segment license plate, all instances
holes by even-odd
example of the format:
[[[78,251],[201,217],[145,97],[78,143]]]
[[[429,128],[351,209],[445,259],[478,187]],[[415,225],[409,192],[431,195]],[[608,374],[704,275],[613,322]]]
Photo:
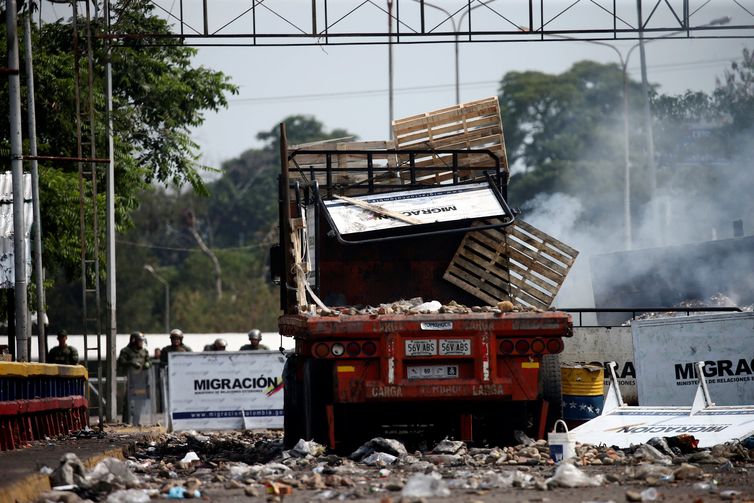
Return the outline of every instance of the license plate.
[[[408,380],[417,379],[448,379],[457,378],[459,373],[459,365],[432,365],[430,366],[411,366],[407,367]]]
[[[471,339],[439,339],[439,355],[471,355]]]
[[[405,340],[405,356],[430,356],[437,355],[437,340],[433,339],[424,339],[420,340]]]

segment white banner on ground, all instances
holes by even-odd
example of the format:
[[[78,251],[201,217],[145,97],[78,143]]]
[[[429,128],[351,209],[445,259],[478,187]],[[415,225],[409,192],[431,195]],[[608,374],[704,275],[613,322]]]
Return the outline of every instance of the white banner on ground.
[[[754,405],[754,313],[743,312],[633,321],[632,325],[639,405],[686,405],[693,400],[698,380],[694,362],[705,360],[703,372],[711,394],[718,405]]]
[[[212,430],[258,428],[283,428],[283,382],[282,375],[285,358],[279,351],[245,351],[241,352],[230,352],[170,353],[168,366],[169,410],[173,430]]]
[[[396,192],[357,197],[355,199],[413,218],[424,224],[486,217],[503,216],[504,212],[488,183],[477,183],[465,185],[437,187],[426,189]],[[404,227],[411,224],[392,218],[383,216],[341,200],[324,201],[328,211],[340,234],[347,234]]]

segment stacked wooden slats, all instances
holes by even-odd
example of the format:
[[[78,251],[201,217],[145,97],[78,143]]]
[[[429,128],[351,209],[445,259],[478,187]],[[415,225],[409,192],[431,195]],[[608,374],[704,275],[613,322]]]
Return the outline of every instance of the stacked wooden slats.
[[[288,150],[289,156],[292,152],[297,152],[289,166],[291,180],[308,180],[310,176],[310,168],[321,169],[326,168],[326,156],[323,154],[305,153],[309,150],[375,150],[384,151],[388,149],[394,149],[394,143],[390,141],[325,141],[301,145],[290,146]],[[347,195],[353,193],[363,193],[368,176],[365,170],[368,166],[367,156],[356,154],[339,154],[331,157],[331,168],[349,169],[353,171],[333,171],[332,184],[341,189],[337,193]],[[394,168],[397,164],[396,155],[385,152],[378,152],[373,154],[373,166],[377,172],[374,178],[375,184],[400,184],[401,180],[394,170],[385,170],[389,167]],[[324,185],[327,179],[325,171],[317,171],[315,177],[320,185]]]
[[[544,309],[550,307],[578,254],[574,249],[521,220],[517,220],[514,224],[504,229],[487,229],[467,233],[443,278],[492,306],[502,299],[512,299],[524,305]],[[483,224],[498,223],[497,221],[484,221]]]
[[[508,170],[500,111],[497,96],[462,104],[393,121],[393,134],[396,146],[399,150],[418,149],[487,149],[493,152],[500,160],[501,167],[507,179]],[[460,155],[458,161],[460,167],[494,167],[494,159],[483,155]],[[452,164],[451,155],[434,154],[416,158],[416,167],[433,167]],[[430,184],[436,184],[453,177],[452,171],[441,171],[431,175],[417,176],[417,180]],[[399,156],[400,163],[405,168],[409,160],[408,156]],[[461,172],[462,176],[469,176],[469,172]],[[407,172],[401,172],[403,177],[409,176]]]

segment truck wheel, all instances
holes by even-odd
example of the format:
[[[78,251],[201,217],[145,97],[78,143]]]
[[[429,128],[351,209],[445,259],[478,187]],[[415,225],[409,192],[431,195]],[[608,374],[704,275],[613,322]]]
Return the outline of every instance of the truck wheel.
[[[300,364],[300,359],[294,355],[287,358],[283,371],[284,387],[284,448],[289,449],[295,446],[299,439],[303,438],[304,432],[302,390],[303,381],[297,381],[297,368]]]
[[[547,400],[549,406],[548,419],[546,427],[548,431],[555,420],[562,418],[562,395],[561,382],[560,359],[559,354],[548,354],[543,356],[540,371],[540,395],[542,399]]]

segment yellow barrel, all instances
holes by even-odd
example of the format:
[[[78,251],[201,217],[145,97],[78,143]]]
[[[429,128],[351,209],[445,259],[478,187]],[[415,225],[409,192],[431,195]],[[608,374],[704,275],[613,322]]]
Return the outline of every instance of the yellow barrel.
[[[569,365],[561,367],[561,382],[563,405],[563,419],[577,421],[583,421],[591,419],[600,415],[604,401],[603,395],[604,385],[604,370],[601,366],[591,365]]]
[[[603,396],[604,382],[604,368],[594,365],[574,365],[572,366],[561,366],[562,393],[568,395],[599,396]]]

